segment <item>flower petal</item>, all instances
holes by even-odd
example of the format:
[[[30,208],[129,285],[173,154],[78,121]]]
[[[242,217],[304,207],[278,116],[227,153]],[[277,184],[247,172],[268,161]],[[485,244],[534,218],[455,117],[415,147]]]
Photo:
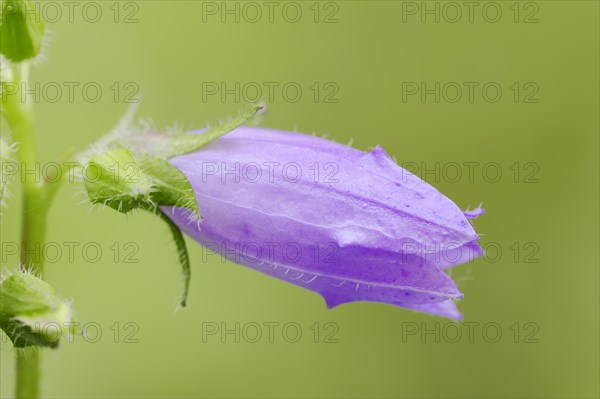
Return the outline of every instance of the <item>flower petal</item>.
[[[427,304],[409,305],[402,306],[412,310],[413,310],[438,316],[446,317],[455,320],[459,321],[463,320],[463,316],[458,309],[452,300],[445,301]]]
[[[417,309],[418,305],[445,304],[425,307],[423,311],[453,314],[448,300],[462,297],[455,284],[442,270],[481,255],[477,235],[463,213],[453,202],[427,183],[399,166],[379,147],[367,153],[317,137],[275,130],[241,127],[196,152],[176,157],[170,160],[189,179],[204,219],[200,223],[191,222],[186,210],[175,208],[165,209],[165,213],[186,233],[210,249],[220,252],[233,261],[321,294],[330,307],[352,301],[374,301]]]

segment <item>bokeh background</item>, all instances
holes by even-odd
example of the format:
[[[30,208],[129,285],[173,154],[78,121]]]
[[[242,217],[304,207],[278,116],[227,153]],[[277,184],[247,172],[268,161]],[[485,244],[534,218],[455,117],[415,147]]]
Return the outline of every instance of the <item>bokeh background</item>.
[[[83,148],[113,127],[128,107],[127,94],[144,95],[139,114],[158,128],[179,124],[191,129],[217,122],[245,107],[244,99],[207,93],[208,86],[276,82],[273,98],[262,92],[269,109],[259,125],[323,135],[365,150],[379,143],[402,164],[410,162],[419,174],[463,208],[483,203],[487,212],[475,224],[489,255],[452,271],[466,297],[460,303],[467,326],[379,304],[355,303],[327,311],[320,296],[211,256],[189,240],[193,271],[189,308],[175,312],[182,279],[166,226],[148,214],[123,215],[87,205],[77,184],[64,186],[51,213],[48,240],[63,248],[61,260],[46,265],[46,277],[64,297],[73,298],[78,320],[99,326],[103,335],[94,343],[79,339],[56,350],[43,350],[43,393],[48,398],[188,397],[598,397],[599,347],[598,202],[599,98],[599,3],[590,1],[477,2],[471,17],[463,3],[378,1],[275,2],[272,18],[266,3],[171,1],[77,2],[72,16],[64,2],[42,2],[51,35],[42,58],[32,71],[32,80],[40,83],[41,98],[36,105],[40,158],[47,162],[61,157],[69,148]],[[1,349],[0,396],[13,396],[14,350],[4,336]],[[232,329],[258,322],[264,335],[256,344],[242,337],[202,334],[209,322]],[[14,197],[2,216],[2,242],[18,241],[19,190],[13,188]],[[431,95],[407,95],[406,89],[424,83],[431,89],[440,81],[440,102]],[[302,337],[294,344],[281,334],[286,322],[302,327]],[[101,247],[102,255],[92,262],[80,249],[87,244]],[[89,82],[103,91],[97,102],[81,90]],[[298,102],[282,88],[288,83],[303,90]],[[14,268],[18,257],[4,253],[2,263]],[[271,343],[264,323],[279,323]],[[465,89],[456,103],[452,86],[453,81]],[[71,102],[65,85],[70,81],[78,84]],[[478,84],[471,102],[464,81]],[[56,82],[64,90],[58,101],[51,90]],[[462,164],[458,179],[447,165]],[[66,245],[80,243],[71,260]],[[496,102],[493,87],[500,87],[503,95]],[[469,176],[469,163],[477,163]],[[315,322],[320,333],[315,342]]]

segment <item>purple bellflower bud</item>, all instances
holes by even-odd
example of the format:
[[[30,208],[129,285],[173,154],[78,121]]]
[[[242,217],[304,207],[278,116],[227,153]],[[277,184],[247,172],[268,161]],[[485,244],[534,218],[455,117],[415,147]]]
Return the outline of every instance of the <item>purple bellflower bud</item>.
[[[482,255],[477,235],[467,218],[480,216],[484,210],[478,209],[464,213],[449,199],[415,175],[401,168],[379,146],[370,152],[364,152],[315,136],[259,128],[241,127],[213,141],[197,151],[171,158],[170,162],[183,173],[192,186],[202,216],[200,220],[191,216],[191,210],[175,207],[161,207],[181,230],[208,248],[237,263],[320,294],[329,307],[356,301],[379,302],[459,320],[463,318],[453,302],[463,296],[444,269],[464,263]]]

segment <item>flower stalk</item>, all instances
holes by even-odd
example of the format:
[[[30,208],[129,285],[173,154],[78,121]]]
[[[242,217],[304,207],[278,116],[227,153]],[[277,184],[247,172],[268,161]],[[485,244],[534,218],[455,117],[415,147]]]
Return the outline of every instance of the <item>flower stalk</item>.
[[[48,203],[44,200],[45,194],[44,182],[36,181],[35,177],[22,174],[25,178],[23,179],[21,241],[21,264],[29,269],[41,278],[43,274],[43,258],[40,253],[45,240]],[[21,168],[28,170],[33,170],[37,161],[35,143],[35,135],[32,104],[28,101],[22,101],[16,96],[8,96],[3,103],[3,115],[11,131],[14,140],[19,143],[16,156]],[[39,398],[40,364],[40,351],[35,348],[24,348],[16,352],[16,398]],[[12,81],[20,86],[28,83],[29,65],[26,61],[12,66],[9,71],[12,76]]]

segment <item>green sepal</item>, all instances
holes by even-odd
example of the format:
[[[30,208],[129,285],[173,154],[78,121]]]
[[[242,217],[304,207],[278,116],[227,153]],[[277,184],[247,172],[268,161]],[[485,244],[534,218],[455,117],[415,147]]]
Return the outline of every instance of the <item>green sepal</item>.
[[[15,347],[21,348],[28,346],[42,346],[54,348],[58,346],[61,336],[68,331],[72,323],[70,307],[56,295],[55,290],[47,283],[28,272],[18,271],[4,279],[0,284],[0,327],[12,341]]]
[[[166,159],[146,156],[138,160],[127,148],[121,147],[103,153],[97,154],[88,162],[85,185],[91,202],[103,204],[123,213],[129,212],[135,209],[140,209],[156,214],[167,223],[176,245],[184,279],[184,291],[182,296],[181,305],[186,306],[191,276],[190,262],[184,238],[177,226],[160,210],[159,206],[174,206],[191,210],[196,216],[200,216],[194,192],[190,184],[181,171],[169,163]]]
[[[88,163],[85,173],[85,186],[91,203],[106,205],[122,213],[127,213],[135,209],[140,209],[152,211],[161,206],[175,206],[189,209],[199,216],[199,212],[192,187],[183,174],[166,160],[161,158],[144,156],[136,158],[126,147],[119,147],[94,155]]]
[[[184,174],[167,160],[162,158],[152,157],[144,157],[141,162],[141,167],[145,174],[151,178],[153,185],[153,190],[151,194],[151,200],[155,203],[162,206],[175,206],[188,209],[192,211],[199,219],[200,213],[193,189]]]
[[[0,53],[13,62],[19,62],[36,57],[40,52],[42,45],[42,41],[45,29],[45,24],[40,14],[36,3],[32,1],[16,0],[4,0],[1,5],[0,12]]]
[[[122,147],[94,155],[89,161],[85,171],[85,186],[91,203],[106,205],[120,212],[127,213],[134,209],[145,207],[149,204],[152,185],[151,179],[141,171],[141,166],[128,149]]]
[[[191,134],[186,132],[176,131],[169,133],[141,132],[134,132],[119,138],[118,142],[130,149],[133,153],[147,155],[155,157],[168,158],[196,151],[218,138],[232,131],[247,122],[265,107],[259,104],[255,104],[249,109],[243,112],[238,116],[226,122],[205,131],[200,134]]]
[[[177,248],[179,261],[182,268],[184,283],[181,305],[186,306],[191,277],[190,259],[182,232],[159,207],[164,206],[184,208],[192,211],[191,216],[200,217],[200,213],[193,189],[184,174],[167,160],[172,157],[195,151],[242,125],[252,118],[264,106],[256,104],[234,119],[198,134],[193,134],[177,131],[169,133],[162,133],[133,131],[123,133],[124,127],[120,126],[115,132],[103,140],[104,151],[95,154],[89,159],[85,174],[85,186],[91,203],[106,205],[124,214],[136,209],[145,210],[157,215],[167,223]]]
[[[183,308],[187,305],[187,300],[191,279],[191,264],[184,237],[180,229],[165,213],[159,210],[157,213],[162,220],[168,225],[177,249],[179,261],[182,268],[182,273],[184,281],[184,288],[180,303]]]

